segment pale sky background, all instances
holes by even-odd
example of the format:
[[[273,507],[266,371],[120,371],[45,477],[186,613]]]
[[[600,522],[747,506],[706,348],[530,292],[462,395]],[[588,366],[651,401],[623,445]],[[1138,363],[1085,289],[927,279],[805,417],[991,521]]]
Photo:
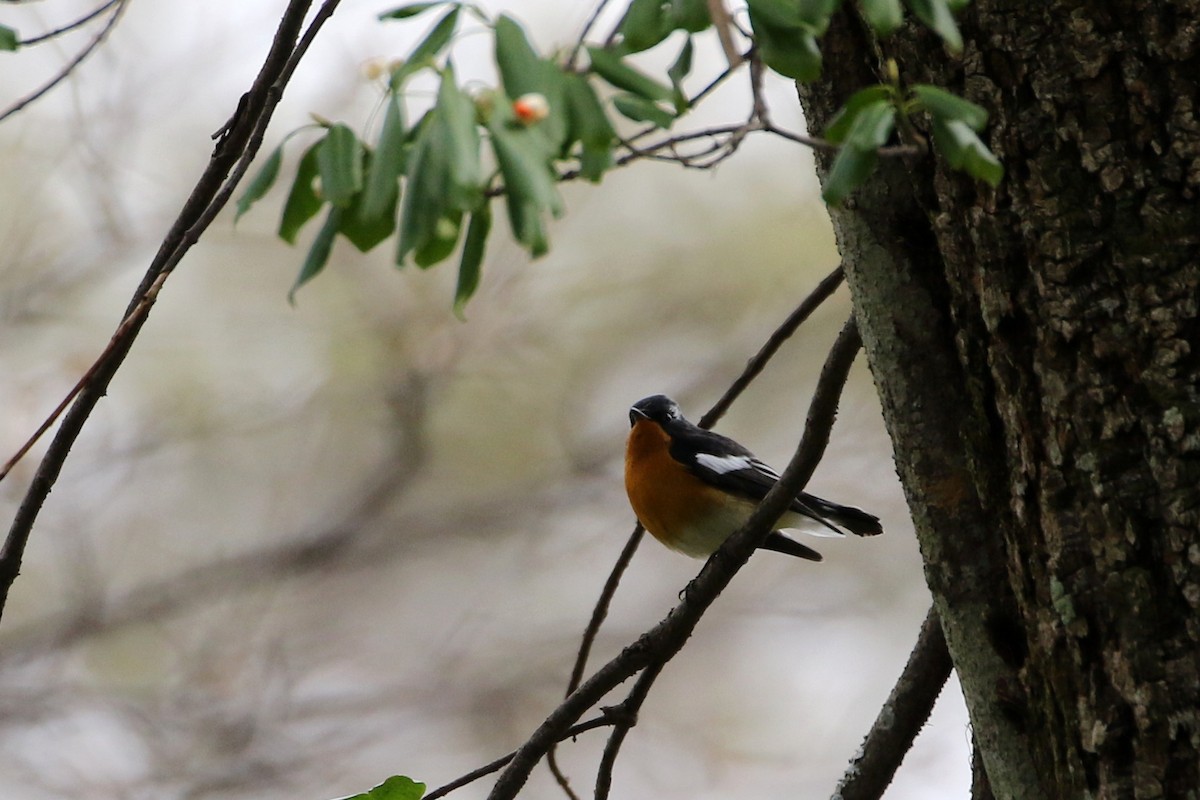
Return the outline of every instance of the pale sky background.
[[[273,237],[284,193],[276,190],[237,225],[224,213],[169,281],[135,349],[82,436],[42,514],[0,630],[0,792],[4,798],[328,798],[362,791],[399,772],[436,787],[518,746],[559,700],[594,600],[634,523],[620,483],[627,406],[647,393],[668,392],[696,419],[837,259],[807,150],[759,136],[714,174],[646,163],[564,191],[569,212],[551,225],[552,254],[533,263],[510,242],[501,212],[480,291],[462,323],[451,314],[454,268],[394,270],[391,239],[366,257],[340,243],[327,270],[288,305],[285,297],[304,254]],[[0,125],[0,409],[0,456],[13,452],[101,351],[155,249],[210,153],[209,135],[221,126],[258,69],[283,3],[134,3],[108,43],[55,95]],[[928,605],[919,558],[864,358],[860,358],[812,492],[880,514],[887,534],[872,540],[818,541],[822,565],[758,553],[660,677],[613,775],[613,798],[827,798],[902,667]],[[366,59],[403,55],[433,20],[377,24],[386,3],[344,3],[298,72],[269,131],[267,149],[314,112],[364,128],[380,94],[359,72]],[[824,354],[849,309],[845,288],[788,345],[718,427],[781,468],[793,451]],[[592,658],[596,667],[660,619],[701,564],[646,541],[621,588]],[[887,797],[902,800],[967,797],[970,737],[957,684],[950,686]],[[581,27],[590,3],[487,2],[522,19],[541,47],[568,45]],[[82,42],[80,37],[0,58],[0,106],[37,85]],[[91,4],[62,2],[0,9],[0,21],[28,35],[71,19]],[[590,790],[604,732],[589,733],[558,751],[577,788]],[[743,78],[680,130],[740,118],[748,103]],[[486,36],[462,36],[459,73],[491,82]],[[779,79],[768,86],[776,122],[803,131],[791,86]],[[0,485],[6,529],[42,449]],[[563,797],[540,767],[522,797]],[[694,89],[716,68],[716,49],[700,47]],[[285,559],[313,538],[324,543],[315,560]],[[483,798],[487,778],[451,796]]]

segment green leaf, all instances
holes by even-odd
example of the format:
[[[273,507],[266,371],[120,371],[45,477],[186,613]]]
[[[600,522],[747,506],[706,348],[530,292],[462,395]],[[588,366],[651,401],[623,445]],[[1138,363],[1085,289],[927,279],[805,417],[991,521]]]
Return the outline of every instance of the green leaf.
[[[476,122],[476,113],[474,101],[457,84],[453,66],[448,64],[443,74],[437,98],[437,107],[442,112],[436,120],[436,133],[445,140],[449,162],[450,183],[447,198],[451,207],[464,211],[476,207],[482,198],[484,180],[480,152],[480,137]]]
[[[864,15],[875,32],[882,36],[886,36],[893,32],[903,23],[903,10],[899,0],[859,0]]]
[[[646,50],[658,44],[671,32],[672,26],[662,0],[631,0],[619,27],[625,53],[634,53]]]
[[[0,25],[0,51],[16,51],[20,45],[20,39],[17,31],[11,27]]]
[[[751,25],[763,62],[777,73],[801,82],[810,82],[819,77],[821,69],[821,54],[814,36],[810,31],[802,27],[785,27],[776,25],[766,17],[756,14],[752,7],[750,15]]]
[[[818,36],[823,35],[827,29],[832,15],[840,4],[840,0],[799,0],[796,4],[801,22],[810,28],[812,33]]]
[[[619,113],[636,122],[647,122],[653,124],[658,128],[669,129],[676,119],[675,115],[653,102],[633,94],[620,94],[612,98],[614,106]]]
[[[555,152],[561,152],[567,143],[569,125],[565,105],[565,75],[555,62],[540,57],[529,42],[523,29],[511,18],[501,15],[495,23],[495,57],[505,92],[509,98],[516,99],[528,93],[540,93],[546,98],[550,111],[549,116],[537,125]]]
[[[391,203],[371,211],[367,208],[365,192],[356,193],[341,215],[338,231],[344,236],[361,252],[367,252],[389,237],[395,229],[396,203],[396,196],[394,188]],[[373,163],[373,155],[363,151],[363,170],[369,172]]]
[[[332,249],[334,238],[339,228],[342,209],[331,206],[325,221],[311,245],[308,253],[294,284],[288,294],[288,302],[294,304],[295,295],[298,289],[318,275],[325,267]]]
[[[453,219],[455,213],[473,209],[481,203],[483,194],[479,133],[476,127],[474,102],[456,85],[453,68],[449,65],[443,74],[436,103],[419,125],[412,153],[408,161],[408,183],[403,197],[396,263],[401,265],[410,252],[430,253],[435,251],[434,241],[444,241],[445,219]],[[506,115],[511,121],[511,109],[506,106],[495,110],[493,117]]]
[[[386,214],[394,216],[398,193],[398,181],[403,172],[406,154],[406,136],[401,105],[397,93],[389,93],[379,137],[366,174],[361,211],[365,217],[372,218]]]
[[[322,194],[325,200],[340,208],[348,206],[352,198],[362,189],[363,181],[362,161],[363,157],[363,146],[352,129],[341,122],[330,127],[318,153],[318,170],[321,180]]]
[[[544,145],[534,131],[514,123],[510,104],[506,101],[502,104],[498,103],[487,123],[493,149],[504,180],[506,195],[506,206],[515,238],[537,258],[548,250],[548,242],[541,214],[547,210],[557,217],[563,213],[564,208],[556,186],[557,176],[548,162]]]
[[[965,9],[969,5],[971,0],[947,0],[947,4],[952,12],[957,13]]]
[[[500,15],[495,24],[495,55],[503,86],[507,95],[511,98],[516,98],[526,93],[542,91],[541,59],[528,40],[524,31],[518,23],[507,15]]]
[[[961,35],[955,22],[950,8],[946,0],[907,0],[907,4],[916,16],[943,39],[949,49],[956,53],[961,52],[963,45]]]
[[[454,5],[431,29],[425,37],[414,49],[406,61],[393,72],[390,82],[392,90],[397,89],[407,77],[424,68],[434,66],[433,60],[449,43],[455,31],[461,6]]]
[[[675,91],[675,101],[676,107],[681,112],[687,108],[687,100],[682,86],[682,82],[690,72],[692,68],[693,50],[692,38],[688,36],[677,58],[668,69],[668,76]]]
[[[433,235],[419,248],[413,254],[414,263],[423,269],[433,266],[446,258],[454,251],[461,229],[463,213],[456,209],[450,209],[444,216],[437,220],[433,230]]]
[[[845,145],[839,152],[827,176],[822,194],[824,201],[831,206],[838,206],[846,196],[865,181],[870,174],[877,160],[877,153],[873,150],[864,151]]]
[[[830,122],[824,132],[824,137],[828,140],[835,143],[842,143],[845,139],[859,113],[868,106],[889,98],[892,94],[892,88],[886,85],[881,84],[861,89],[851,96]]]
[[[616,134],[595,91],[586,78],[577,74],[566,75],[565,91],[570,121],[570,133],[568,138],[572,141],[580,141],[582,146],[580,161],[581,174],[589,180],[597,183],[611,166]]]
[[[522,198],[510,196],[506,198],[506,208],[514,238],[527,248],[533,258],[537,258],[547,253],[549,249],[549,241],[542,215],[535,203]]]
[[[802,21],[800,16],[798,3],[793,0],[747,0],[747,6],[751,15],[758,18],[762,22],[780,28],[795,28],[800,27]]]
[[[366,793],[361,793],[345,800],[421,800],[425,792],[425,784],[416,782],[405,776],[392,776]]]
[[[823,197],[828,205],[838,205],[852,191],[863,183],[870,174],[877,160],[877,149],[887,143],[894,129],[896,110],[888,99],[878,99],[859,110],[825,181]]]
[[[237,202],[235,218],[235,224],[240,217],[250,209],[253,204],[263,197],[273,185],[279,173],[282,161],[283,144],[281,143],[270,154]]]
[[[440,0],[436,2],[417,2],[398,7],[386,12],[380,13],[377,18],[381,21],[392,19],[405,19],[413,17],[422,13],[427,10],[444,4],[444,0]]]
[[[625,63],[617,56],[603,48],[588,47],[592,70],[613,86],[630,92],[648,100],[670,102],[674,101],[674,89],[659,82]]]
[[[988,114],[984,108],[939,87],[925,84],[917,84],[912,87],[912,93],[920,105],[932,115],[947,120],[959,120],[975,131],[980,133],[987,124]]]
[[[707,29],[711,24],[711,20],[707,0],[669,0],[668,16],[670,23],[674,29],[681,29],[689,33],[696,33]]]
[[[324,138],[309,147],[299,162],[293,184],[283,210],[277,236],[294,246],[299,231],[305,223],[318,213],[324,203],[314,190],[314,181],[318,173],[318,155]]]
[[[443,214],[448,204],[448,187],[450,180],[448,145],[440,135],[443,126],[437,123],[443,113],[436,106],[428,114],[419,132],[407,165],[407,183],[402,202],[399,236],[395,261],[398,265],[403,264],[408,253],[423,247],[435,234],[437,221]]]
[[[481,274],[481,267],[492,220],[490,206],[486,203],[471,214],[461,256],[454,302],[454,313],[465,321],[464,311],[467,303],[477,290]]]
[[[960,120],[947,120],[935,117],[932,125],[935,145],[953,169],[963,170],[972,176],[985,181],[995,188],[1003,177],[1003,167],[997,158],[968,125]]]
[[[894,129],[896,109],[887,100],[880,100],[863,108],[856,117],[845,140],[845,145],[854,148],[873,151],[886,144]]]

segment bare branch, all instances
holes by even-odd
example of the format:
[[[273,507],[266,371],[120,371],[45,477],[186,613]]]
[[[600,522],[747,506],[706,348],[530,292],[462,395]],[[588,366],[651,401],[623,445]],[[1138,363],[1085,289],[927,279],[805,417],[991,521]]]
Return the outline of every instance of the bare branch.
[[[732,404],[758,376],[781,347],[824,301],[829,298],[844,279],[841,264],[827,275],[771,335],[757,353],[751,357],[741,375],[735,380],[712,408],[699,419],[699,427],[707,429],[712,427],[728,410]]]
[[[883,794],[932,710],[934,704],[951,672],[952,665],[937,612],[931,607],[922,625],[918,640],[902,673],[862,745],[832,795],[841,800],[878,800]]]

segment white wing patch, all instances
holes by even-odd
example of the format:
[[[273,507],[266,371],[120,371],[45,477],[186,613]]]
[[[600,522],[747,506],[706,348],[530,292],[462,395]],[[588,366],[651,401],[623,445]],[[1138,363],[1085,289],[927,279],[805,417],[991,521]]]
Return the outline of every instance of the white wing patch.
[[[697,453],[695,457],[697,463],[717,474],[725,474],[753,468],[754,459],[746,456],[734,455],[719,456],[707,453]]]

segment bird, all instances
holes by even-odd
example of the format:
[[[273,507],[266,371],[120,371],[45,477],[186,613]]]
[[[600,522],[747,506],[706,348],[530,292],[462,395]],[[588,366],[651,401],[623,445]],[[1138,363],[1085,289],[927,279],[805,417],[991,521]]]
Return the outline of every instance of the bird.
[[[769,490],[779,481],[778,473],[735,440],[701,428],[684,418],[677,403],[660,393],[639,400],[629,410],[630,429],[625,456],[625,485],[630,504],[643,527],[665,546],[695,558],[707,558],[746,521]],[[861,509],[835,503],[801,492],[777,524],[782,529],[797,529],[820,536],[844,536],[846,532],[865,537],[883,533],[879,518]],[[759,547],[813,561],[822,561],[822,556],[815,550],[785,535],[781,530],[773,530]]]

